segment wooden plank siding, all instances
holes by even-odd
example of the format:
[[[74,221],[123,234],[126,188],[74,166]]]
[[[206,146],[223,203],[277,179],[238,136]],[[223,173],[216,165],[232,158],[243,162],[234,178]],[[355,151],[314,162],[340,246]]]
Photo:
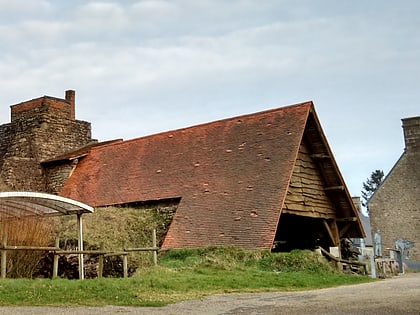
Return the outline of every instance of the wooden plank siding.
[[[326,194],[324,181],[317,165],[311,156],[307,146],[302,142],[300,146],[297,159],[295,164],[285,200],[282,212],[297,215],[318,218],[336,218],[336,210],[333,204]]]

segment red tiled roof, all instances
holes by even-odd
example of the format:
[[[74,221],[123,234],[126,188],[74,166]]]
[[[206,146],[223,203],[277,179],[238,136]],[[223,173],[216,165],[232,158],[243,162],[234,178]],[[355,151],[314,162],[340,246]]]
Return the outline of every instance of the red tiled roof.
[[[102,147],[93,147],[87,156],[80,160],[78,165],[62,190],[61,195],[81,201],[94,206],[102,206],[174,198],[182,198],[163,246],[167,248],[192,247],[201,247],[209,245],[233,245],[245,248],[271,248],[275,235],[282,207],[309,113],[313,108],[312,102],[299,104],[182,129],[112,144]]]
[[[100,146],[104,146],[123,141],[122,139],[113,139],[115,140],[111,140],[102,142],[96,142],[96,140],[80,148],[56,157],[55,158],[42,161],[41,160],[41,164],[49,164],[66,160],[72,160],[80,158],[85,156],[89,153],[92,148]]]

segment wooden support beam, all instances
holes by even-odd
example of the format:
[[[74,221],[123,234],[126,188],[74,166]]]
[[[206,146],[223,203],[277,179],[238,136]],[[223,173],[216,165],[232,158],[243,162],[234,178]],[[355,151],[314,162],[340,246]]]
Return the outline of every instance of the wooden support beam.
[[[329,237],[332,242],[334,242],[334,236],[332,230],[331,230],[329,225],[327,221],[325,220],[323,220],[324,227],[325,227],[328,233]]]
[[[310,156],[315,159],[328,159],[332,158],[328,155],[323,153],[319,153],[315,154],[311,154]]]
[[[344,218],[337,218],[336,220],[339,222],[353,222],[357,221],[357,218],[355,217],[348,217]]]
[[[341,239],[350,228],[352,224],[350,223],[346,224],[340,231],[340,237]]]
[[[339,246],[340,244],[340,237],[338,229],[338,227],[335,220],[331,220],[327,221],[328,220],[323,220],[324,225],[332,242],[334,246]]]
[[[331,186],[329,187],[325,187],[324,190],[327,191],[342,191],[344,190],[344,186]]]

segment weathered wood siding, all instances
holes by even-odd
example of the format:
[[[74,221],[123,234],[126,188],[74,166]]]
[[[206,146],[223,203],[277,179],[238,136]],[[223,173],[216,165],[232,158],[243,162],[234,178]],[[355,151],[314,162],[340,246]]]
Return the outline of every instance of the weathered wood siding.
[[[306,145],[302,141],[287,193],[283,209],[283,213],[287,213],[304,216],[318,218],[336,218],[335,209],[333,204],[324,191],[325,185],[321,174]]]

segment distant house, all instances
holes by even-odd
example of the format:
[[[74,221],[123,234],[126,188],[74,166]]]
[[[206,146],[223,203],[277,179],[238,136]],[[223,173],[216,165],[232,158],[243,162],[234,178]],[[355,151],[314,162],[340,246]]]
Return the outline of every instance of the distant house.
[[[312,248],[318,244],[326,248],[339,245],[342,238],[360,238],[365,236],[360,218],[349,194],[321,127],[312,102],[299,104],[223,120],[125,141],[119,140],[97,143],[85,133],[79,144],[64,151],[59,140],[43,138],[49,149],[42,159],[33,156],[31,163],[37,162],[42,172],[36,173],[43,184],[46,191],[81,201],[95,207],[126,205],[139,207],[150,204],[173,204],[175,213],[162,247],[167,248],[200,247],[212,245],[230,245],[246,248],[285,250],[297,248]],[[60,106],[45,108],[46,112],[63,108],[71,113],[60,124],[50,125],[50,133],[54,127],[61,131],[62,138],[73,136],[70,128],[64,128],[79,122],[74,120],[74,94],[70,90],[71,100],[56,100]],[[39,113],[35,110],[36,104],[31,104],[32,110],[24,114],[28,121],[35,121]],[[13,178],[7,178],[6,184],[13,187]],[[51,154],[54,145],[58,148],[55,154]],[[43,101],[48,102],[52,99],[44,96]],[[32,128],[31,132],[37,133],[40,129]]]
[[[385,252],[386,248],[395,248],[395,241],[400,240],[414,242],[414,246],[409,250],[408,259],[413,260],[420,261],[420,117],[413,117],[411,118],[402,119],[402,125],[404,133],[405,145],[405,150],[399,159],[386,177],[381,185],[368,202],[371,220],[372,232],[380,231],[382,240],[382,252]]]

